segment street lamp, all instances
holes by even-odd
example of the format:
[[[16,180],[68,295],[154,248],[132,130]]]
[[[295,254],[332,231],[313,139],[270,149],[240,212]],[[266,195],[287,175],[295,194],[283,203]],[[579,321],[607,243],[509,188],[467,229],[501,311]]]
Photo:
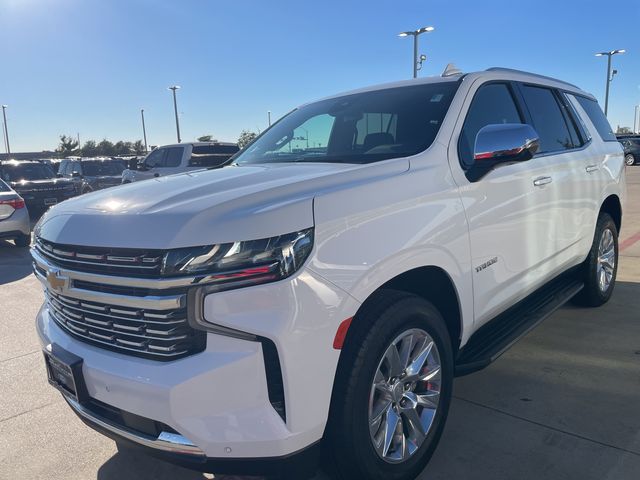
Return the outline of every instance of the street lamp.
[[[145,153],[148,152],[147,142],[146,129],[145,124],[144,109],[141,109],[141,114],[142,124],[144,143],[145,149]]]
[[[636,105],[634,109],[634,133],[638,134],[639,132],[640,134],[640,119],[638,115],[640,109],[640,105]]]
[[[8,130],[6,114],[6,108],[8,108],[8,106],[6,105],[2,105],[3,116],[4,128],[4,135],[6,151],[7,154],[10,154],[10,148]]]
[[[606,117],[608,110],[608,105],[610,85],[614,75],[618,72],[615,69],[613,75],[611,69],[612,63],[611,58],[613,55],[626,53],[626,50],[624,49],[611,50],[613,51],[595,53],[595,56],[608,56],[607,75],[606,82],[605,103],[604,112]]]
[[[418,38],[420,34],[425,33],[432,32],[435,28],[431,26],[427,26],[414,31],[408,31],[402,32],[398,35],[401,37],[413,36],[414,41],[413,58],[413,78],[417,78],[418,67],[419,63],[421,67],[423,61],[426,60],[426,56],[424,59],[419,60],[418,55]]]
[[[170,90],[172,90],[173,94],[174,109],[175,115],[176,126],[177,134],[177,139],[178,143],[181,143],[181,141],[179,123],[177,105],[176,94],[176,90],[180,89],[181,87],[177,85],[175,85],[167,88]]]
[[[268,116],[268,125],[270,128],[271,124],[271,112],[270,110],[267,112]]]

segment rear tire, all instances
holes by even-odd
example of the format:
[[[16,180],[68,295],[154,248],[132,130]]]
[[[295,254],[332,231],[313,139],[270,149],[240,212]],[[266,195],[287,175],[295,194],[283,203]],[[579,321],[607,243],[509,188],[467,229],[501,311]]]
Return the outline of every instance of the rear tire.
[[[372,480],[412,480],[424,469],[435,450],[443,430],[451,400],[453,376],[453,353],[449,334],[442,316],[431,303],[418,296],[392,290],[383,290],[365,304],[354,320],[341,355],[325,439],[325,469],[333,478],[343,480],[363,479]]]
[[[627,166],[631,166],[635,164],[635,159],[634,155],[630,154],[627,154],[625,157],[625,163]]]
[[[28,247],[31,243],[31,235],[29,234],[27,235],[22,235],[16,238],[14,241],[17,247]]]
[[[598,218],[593,243],[589,254],[582,267],[582,274],[585,286],[581,292],[573,298],[574,303],[588,307],[599,307],[608,301],[612,295],[616,280],[618,265],[618,232],[615,222],[609,214],[602,212]]]

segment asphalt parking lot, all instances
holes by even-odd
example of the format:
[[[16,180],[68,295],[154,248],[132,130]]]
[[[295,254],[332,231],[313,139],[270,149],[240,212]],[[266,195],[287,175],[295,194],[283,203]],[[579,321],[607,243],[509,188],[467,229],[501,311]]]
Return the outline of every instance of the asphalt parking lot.
[[[442,441],[429,466],[419,479],[522,479],[573,479],[588,480],[637,479],[640,475],[640,278],[640,166],[627,168],[628,196],[621,235],[621,253],[617,287],[610,303],[600,309],[588,310],[567,306],[551,317],[486,370],[456,380],[452,408]],[[0,479],[183,479],[202,479],[204,475],[179,468],[142,456],[118,453],[113,442],[85,427],[46,381],[42,357],[34,328],[34,318],[43,298],[40,286],[31,273],[28,250],[16,248],[9,242],[0,241],[0,448]]]

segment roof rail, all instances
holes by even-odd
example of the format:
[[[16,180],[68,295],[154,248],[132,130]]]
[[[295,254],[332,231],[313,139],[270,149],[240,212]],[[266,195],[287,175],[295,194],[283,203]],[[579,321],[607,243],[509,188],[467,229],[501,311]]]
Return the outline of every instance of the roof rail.
[[[579,87],[566,81],[555,78],[521,70],[502,67],[492,67],[485,70],[488,71],[492,71],[518,73],[534,76],[542,79],[549,80],[565,84],[577,89],[581,90]]]

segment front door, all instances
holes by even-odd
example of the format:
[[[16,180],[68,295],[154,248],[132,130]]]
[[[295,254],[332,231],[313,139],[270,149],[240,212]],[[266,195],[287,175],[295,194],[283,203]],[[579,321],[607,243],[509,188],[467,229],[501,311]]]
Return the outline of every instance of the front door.
[[[551,214],[553,203],[553,183],[548,183],[551,176],[549,158],[543,157],[499,166],[478,180],[470,181],[464,173],[474,164],[473,154],[476,135],[481,128],[490,124],[525,123],[526,117],[521,103],[517,102],[515,87],[508,82],[490,82],[479,86],[473,85],[467,101],[468,109],[458,122],[449,150],[451,168],[459,187],[469,226],[474,296],[475,321],[478,327],[539,286],[549,275],[548,259],[554,254],[554,245],[547,240],[555,235],[555,222]]]

